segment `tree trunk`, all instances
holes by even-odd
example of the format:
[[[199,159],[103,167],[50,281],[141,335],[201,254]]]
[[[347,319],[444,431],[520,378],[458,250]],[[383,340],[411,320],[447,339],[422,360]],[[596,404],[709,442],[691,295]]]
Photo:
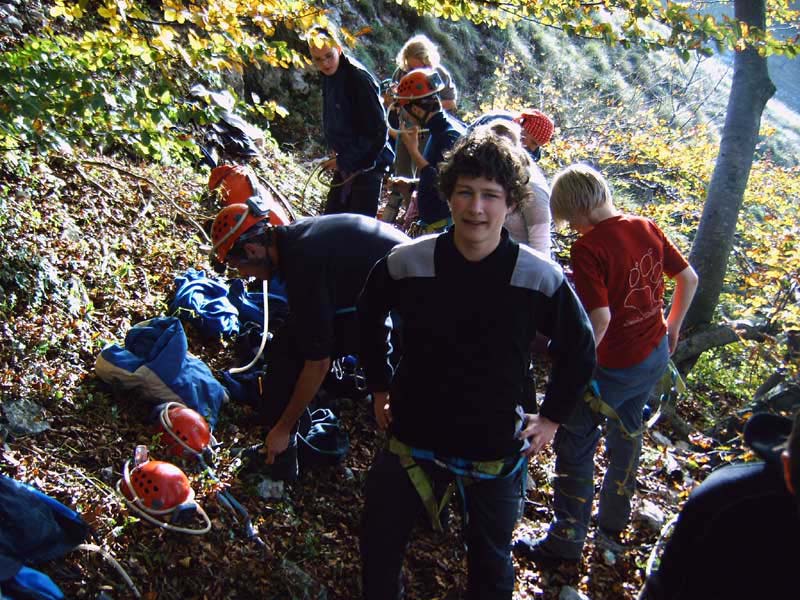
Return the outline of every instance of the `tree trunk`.
[[[719,152],[697,233],[688,259],[699,275],[699,286],[684,323],[684,328],[710,323],[723,288],[729,254],[732,248],[737,221],[751,169],[762,113],[767,102],[775,92],[775,87],[769,77],[766,58],[759,56],[755,49],[749,48],[735,54],[733,78]],[[753,27],[765,28],[765,0],[735,0],[735,17]]]

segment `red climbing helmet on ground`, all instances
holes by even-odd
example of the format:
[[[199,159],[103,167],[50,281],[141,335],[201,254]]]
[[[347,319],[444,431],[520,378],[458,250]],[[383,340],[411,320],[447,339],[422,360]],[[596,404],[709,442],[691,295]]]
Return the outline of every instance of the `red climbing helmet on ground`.
[[[202,453],[212,441],[211,429],[206,420],[196,411],[176,402],[171,402],[164,405],[159,414],[158,431],[162,432],[162,442],[165,446],[168,454],[179,457],[186,456],[195,456]]]
[[[211,523],[207,514],[195,501],[195,495],[188,479],[181,469],[171,463],[149,459],[147,447],[139,444],[134,451],[134,469],[130,468],[131,461],[127,460],[123,467],[122,476],[116,484],[116,490],[122,497],[127,506],[147,521],[160,527],[173,531],[197,535],[206,534],[211,528]],[[200,517],[205,525],[198,527],[184,527],[179,524]]]
[[[128,466],[126,462],[124,476],[120,485],[122,494],[129,500],[134,502],[150,512],[157,514],[167,513],[184,504],[192,502],[194,498],[194,492],[191,487],[188,479],[181,469],[171,463],[154,460],[148,460],[128,472]]]
[[[528,109],[521,111],[519,116],[514,119],[533,139],[539,147],[549,142],[554,131],[554,123],[547,115],[540,111],[535,109]]]
[[[427,68],[421,68],[410,71],[400,79],[393,94],[394,101],[401,107],[415,100],[431,96],[441,91],[445,87],[440,75],[435,69]]]
[[[256,224],[269,219],[269,210],[264,214],[255,213],[249,204],[231,204],[220,211],[213,222],[211,234],[213,249],[217,259],[221,262],[225,262],[228,254],[240,237]]]

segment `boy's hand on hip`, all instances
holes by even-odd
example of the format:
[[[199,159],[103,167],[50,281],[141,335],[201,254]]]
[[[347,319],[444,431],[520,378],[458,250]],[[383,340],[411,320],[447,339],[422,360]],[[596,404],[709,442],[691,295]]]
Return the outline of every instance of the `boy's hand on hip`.
[[[526,424],[520,433],[519,437],[528,439],[530,446],[524,453],[527,457],[539,452],[549,443],[552,441],[558,428],[559,424],[541,415],[527,414]]]

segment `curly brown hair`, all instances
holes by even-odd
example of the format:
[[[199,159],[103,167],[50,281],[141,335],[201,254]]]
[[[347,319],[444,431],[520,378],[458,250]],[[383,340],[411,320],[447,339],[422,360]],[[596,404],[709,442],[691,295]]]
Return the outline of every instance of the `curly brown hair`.
[[[486,127],[478,127],[467,135],[459,139],[450,151],[445,154],[443,162],[438,166],[438,188],[444,199],[449,199],[455,188],[458,178],[462,176],[470,178],[484,177],[497,183],[506,191],[506,206],[522,205],[530,193],[527,186],[529,178],[528,162],[523,150],[504,137],[498,135]]]

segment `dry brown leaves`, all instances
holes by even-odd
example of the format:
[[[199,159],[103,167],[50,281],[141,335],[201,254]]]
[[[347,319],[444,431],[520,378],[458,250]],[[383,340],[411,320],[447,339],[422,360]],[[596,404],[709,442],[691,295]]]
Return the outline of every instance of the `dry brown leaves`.
[[[317,598],[324,587],[330,600],[358,598],[360,587],[358,538],[364,480],[378,442],[365,402],[343,401],[338,409],[351,437],[351,451],[342,468],[308,474],[290,487],[288,501],[263,501],[246,477],[239,477],[227,450],[260,441],[260,430],[248,424],[246,408],[225,406],[216,435],[223,444],[217,473],[235,497],[246,506],[265,543],[263,547],[245,538],[240,524],[214,498],[214,485],[197,473],[190,474],[199,500],[214,523],[210,534],[199,537],[167,532],[143,522],[126,509],[113,488],[136,444],[148,444],[158,458],[158,441],[146,423],[150,406],[134,395],[119,393],[98,383],[93,372],[94,361],[105,341],[120,341],[133,323],[163,313],[173,291],[173,278],[190,267],[207,268],[194,227],[141,178],[150,178],[185,210],[193,211],[203,178],[189,171],[125,166],[140,177],[127,177],[124,171],[54,159],[24,181],[7,181],[18,191],[8,204],[12,219],[17,219],[14,250],[46,260],[56,275],[39,302],[22,303],[3,313],[7,318],[0,326],[0,399],[30,398],[44,406],[53,429],[36,437],[7,439],[0,458],[0,471],[34,485],[80,512],[94,528],[98,543],[113,553],[148,600],[246,598]],[[589,540],[581,565],[571,571],[542,572],[526,561],[517,561],[517,598],[557,598],[562,585],[572,585],[596,600],[633,598],[642,581],[643,568],[658,534],[632,526],[626,535],[633,551],[614,565],[607,565]],[[406,558],[408,599],[459,598],[466,584],[465,558],[457,515],[450,533],[441,536],[424,530],[416,532]],[[671,514],[690,487],[703,478],[711,462],[696,450],[659,447],[648,439],[639,492]],[[44,566],[70,598],[96,598],[102,590],[118,599],[133,596],[115,572],[95,554],[76,550],[63,560]],[[553,456],[549,451],[531,463],[530,476],[534,482],[520,532],[543,532],[551,517]],[[187,327],[192,352],[216,369],[227,365],[231,354],[224,343],[202,341]],[[601,451],[597,458],[598,477],[605,460]]]

